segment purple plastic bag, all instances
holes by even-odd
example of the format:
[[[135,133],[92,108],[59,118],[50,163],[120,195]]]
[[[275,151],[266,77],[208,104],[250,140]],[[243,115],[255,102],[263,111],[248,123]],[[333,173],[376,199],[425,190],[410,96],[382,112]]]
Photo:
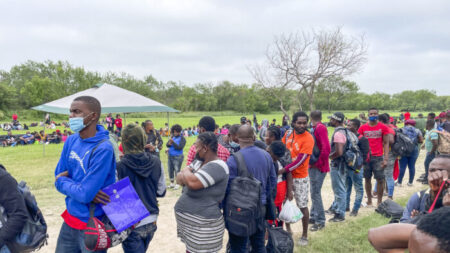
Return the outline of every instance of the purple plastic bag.
[[[114,226],[118,233],[120,233],[130,227],[134,225],[146,217],[150,215],[144,204],[143,204],[131,183],[128,177],[127,177],[101,190],[109,195],[111,202],[106,205],[102,205],[102,208]]]

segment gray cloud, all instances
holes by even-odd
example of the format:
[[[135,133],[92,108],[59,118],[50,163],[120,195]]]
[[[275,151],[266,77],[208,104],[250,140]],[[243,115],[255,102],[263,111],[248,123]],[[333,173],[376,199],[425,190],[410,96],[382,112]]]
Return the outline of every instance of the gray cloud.
[[[64,60],[97,71],[124,71],[140,77],[150,74],[161,80],[181,81],[187,84],[228,80],[239,83],[252,83],[253,79],[245,67],[263,60],[265,49],[275,35],[307,29],[342,26],[345,33],[353,37],[364,32],[369,44],[369,60],[362,72],[348,78],[358,82],[362,90],[368,92],[380,91],[392,93],[407,89],[432,88],[440,94],[450,95],[450,76],[446,74],[450,68],[450,1],[358,1],[354,0],[338,1],[305,0],[307,1],[142,1],[135,0],[127,1],[30,1],[1,1],[0,8],[4,11],[0,17],[0,69],[8,69],[27,60]]]

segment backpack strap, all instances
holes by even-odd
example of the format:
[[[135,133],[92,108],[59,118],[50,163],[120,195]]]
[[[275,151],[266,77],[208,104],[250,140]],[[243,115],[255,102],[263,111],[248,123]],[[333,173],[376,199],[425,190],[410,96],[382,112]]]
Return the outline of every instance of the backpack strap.
[[[89,206],[89,210],[90,218],[93,218],[94,216],[95,211],[96,207],[96,204],[92,202],[91,202]]]
[[[285,143],[287,144],[287,140],[291,135],[293,131],[294,130],[291,129],[287,130],[284,138],[285,139]]]
[[[245,177],[249,177],[251,176],[248,171],[247,166],[245,162],[244,158],[241,152],[237,152],[231,155],[235,156],[234,157],[237,163],[237,171],[238,176]]]
[[[88,162],[88,166],[89,166],[91,158],[93,154],[96,150],[103,142],[108,141],[109,141],[109,136],[108,139],[104,139],[99,142],[92,150],[89,156]]]

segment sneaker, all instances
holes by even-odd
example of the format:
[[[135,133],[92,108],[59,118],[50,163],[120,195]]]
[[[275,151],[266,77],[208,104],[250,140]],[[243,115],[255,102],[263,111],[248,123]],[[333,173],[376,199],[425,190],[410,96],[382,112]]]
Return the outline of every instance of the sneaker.
[[[350,214],[350,216],[355,217],[358,215],[358,211],[353,210]]]
[[[407,183],[407,186],[412,187],[414,185],[411,183]]]
[[[309,224],[315,224],[315,220],[313,219],[309,219]]]
[[[174,188],[173,186],[174,190],[177,190],[181,187],[177,184],[175,184]]]
[[[329,209],[325,211],[326,214],[331,215],[335,215],[335,211],[331,209]]]
[[[397,182],[395,184],[396,187],[402,187],[402,184]]]
[[[304,237],[300,238],[300,240],[298,241],[298,245],[301,246],[307,246],[308,244],[308,239]]]
[[[174,184],[173,183],[169,183],[171,184],[167,187],[170,189],[174,188]]]
[[[321,230],[326,226],[323,224],[314,224],[309,230],[313,232]]]
[[[345,220],[345,217],[343,217],[339,215],[335,214],[335,216],[328,221],[331,222],[341,222]]]

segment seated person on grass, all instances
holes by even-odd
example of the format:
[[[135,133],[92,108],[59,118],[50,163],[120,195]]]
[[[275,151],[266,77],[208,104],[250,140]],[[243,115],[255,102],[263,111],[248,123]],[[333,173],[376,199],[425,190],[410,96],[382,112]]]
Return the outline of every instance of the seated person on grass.
[[[425,252],[434,253],[446,253],[450,252],[450,207],[444,207],[426,215],[419,221],[417,225],[411,224],[390,224],[375,228],[369,230],[368,238],[373,247],[379,252],[384,253],[405,252],[406,248],[411,253],[421,253]]]
[[[13,136],[11,131],[8,131],[8,134],[5,139],[2,143],[2,145],[3,147],[10,146],[14,147],[17,143],[17,141],[15,137]]]
[[[433,159],[429,166],[429,174],[428,179],[429,189],[413,194],[409,200],[405,209],[402,217],[400,220],[401,223],[411,223],[414,217],[421,213],[427,212],[434,201],[442,183],[443,178],[448,178],[448,175],[450,175],[450,156],[439,155]],[[443,193],[439,197],[435,207],[435,209],[443,206]]]
[[[31,134],[30,131],[27,131],[25,135],[22,136],[18,139],[20,139],[20,143],[21,145],[32,144],[35,142],[35,138],[34,135]]]

